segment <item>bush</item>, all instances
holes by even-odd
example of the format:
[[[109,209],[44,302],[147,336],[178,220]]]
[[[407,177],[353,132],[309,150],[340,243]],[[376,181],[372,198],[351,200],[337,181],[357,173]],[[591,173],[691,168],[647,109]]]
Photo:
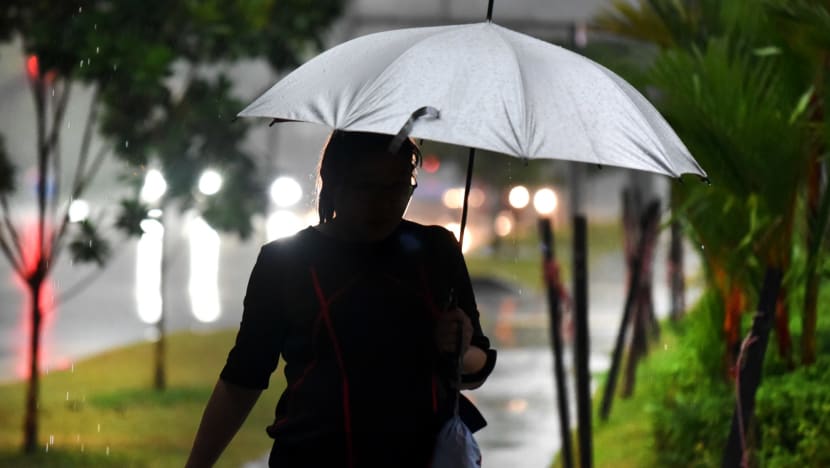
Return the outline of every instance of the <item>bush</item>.
[[[731,386],[726,380],[723,356],[724,345],[719,332],[722,326],[723,309],[722,302],[716,293],[708,291],[678,329],[678,340],[670,359],[663,359],[649,371],[654,383],[650,412],[652,416],[656,456],[659,466],[716,466],[720,464],[734,406],[734,393]]]
[[[790,374],[771,376],[763,381],[756,398],[756,419],[760,437],[758,455],[761,465],[765,467],[785,467],[830,466],[830,357],[821,355],[813,366],[800,368]]]

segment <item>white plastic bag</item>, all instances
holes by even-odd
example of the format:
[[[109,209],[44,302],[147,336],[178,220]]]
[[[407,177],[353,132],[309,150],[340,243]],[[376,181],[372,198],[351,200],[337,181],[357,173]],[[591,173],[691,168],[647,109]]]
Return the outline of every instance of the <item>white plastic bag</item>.
[[[438,434],[433,459],[432,468],[480,468],[482,459],[480,450],[474,438],[472,433],[457,414],[447,421]]]

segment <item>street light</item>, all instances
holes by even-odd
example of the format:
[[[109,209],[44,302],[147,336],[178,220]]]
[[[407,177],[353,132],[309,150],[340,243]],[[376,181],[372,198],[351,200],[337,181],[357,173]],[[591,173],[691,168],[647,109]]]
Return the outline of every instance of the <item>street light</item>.
[[[165,232],[161,210],[155,206],[152,211],[158,211],[157,216],[148,217],[140,222],[140,227],[143,232],[137,244],[135,297],[137,304],[139,318],[145,323],[161,326],[163,311],[163,304],[162,289],[164,236]],[[167,185],[162,173],[156,169],[149,169],[145,175],[145,179],[139,195],[141,201],[154,206],[160,201],[166,191]]]
[[[513,221],[509,212],[503,211],[496,216],[494,223],[494,228],[495,234],[499,237],[505,237],[511,233],[513,229]]]
[[[88,203],[84,200],[80,199],[76,199],[71,202],[68,213],[69,221],[73,223],[81,222],[87,219],[89,215],[90,211],[90,207]]]
[[[221,241],[218,233],[201,217],[196,217],[189,222],[190,264],[190,272],[188,284],[188,292],[192,313],[197,320],[203,323],[215,322],[221,315],[218,280],[220,245]]]
[[[293,178],[287,176],[283,176],[276,179],[272,184],[270,188],[270,194],[272,199],[277,206],[283,208],[289,207],[299,202],[303,194],[300,184]]]
[[[539,215],[540,216],[549,216],[555,211],[558,205],[558,198],[555,192],[549,188],[542,188],[537,190],[533,198],[533,204],[534,208]]]
[[[450,188],[445,191],[442,196],[442,201],[445,206],[450,209],[463,209],[465,191],[464,187],[458,187],[456,188]],[[472,188],[469,193],[467,198],[469,206],[475,208],[481,207],[485,203],[486,197],[484,191],[478,188]]]
[[[161,277],[162,247],[164,232],[164,226],[157,219],[143,219],[140,224],[143,233],[138,242],[136,260],[136,274],[135,295],[139,317],[144,323],[151,324],[158,323],[162,314]]]
[[[201,193],[207,196],[215,195],[221,188],[223,183],[223,179],[220,173],[212,169],[206,169],[202,174],[198,182],[198,188]]]
[[[511,189],[508,195],[508,199],[510,206],[517,210],[525,208],[529,202],[530,198],[528,189],[522,185],[518,185]]]
[[[149,169],[145,176],[145,180],[140,193],[141,200],[150,204],[154,204],[158,202],[167,190],[167,184],[161,172],[156,169]]]

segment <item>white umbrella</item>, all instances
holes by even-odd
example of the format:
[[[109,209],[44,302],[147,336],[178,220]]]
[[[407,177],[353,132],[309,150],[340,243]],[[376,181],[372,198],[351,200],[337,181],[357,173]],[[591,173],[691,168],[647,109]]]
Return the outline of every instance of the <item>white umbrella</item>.
[[[471,147],[459,241],[463,241],[474,147],[524,158],[550,158],[637,169],[677,177],[688,172],[706,178],[706,174],[664,119],[640,93],[610,70],[574,52],[491,23],[492,0],[489,1],[487,22],[464,25],[403,29],[362,36],[326,51],[289,74],[242,111],[239,116],[272,118],[278,121],[306,121],[345,131],[364,131],[412,137]],[[580,402],[588,401],[587,340],[577,339],[577,385]],[[578,404],[580,421],[580,445],[585,459],[590,461],[590,436],[583,433],[590,430],[590,406]],[[578,329],[588,330],[583,314],[576,313]],[[427,114],[433,119],[418,119]]]
[[[438,119],[420,119],[409,128],[409,136],[498,152],[524,158],[551,158],[643,170],[677,177],[685,173],[707,176],[660,114],[638,91],[610,70],[574,52],[488,22],[474,24],[404,29],[372,34],[354,39],[320,54],[282,79],[238,115],[249,117],[267,117],[279,120],[315,122],[339,130],[364,131],[396,135],[417,110],[428,106],[440,112]]]

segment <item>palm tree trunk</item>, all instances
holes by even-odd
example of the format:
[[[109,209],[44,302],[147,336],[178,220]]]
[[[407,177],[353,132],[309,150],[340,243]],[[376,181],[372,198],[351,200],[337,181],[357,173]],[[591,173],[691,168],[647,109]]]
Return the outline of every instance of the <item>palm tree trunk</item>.
[[[811,147],[807,170],[807,185],[806,204],[807,230],[806,234],[807,254],[807,266],[805,286],[804,308],[802,318],[802,363],[808,365],[815,362],[816,356],[817,307],[819,286],[819,279],[817,271],[817,263],[825,227],[827,213],[821,213],[827,210],[826,192],[822,195],[821,179],[822,167],[821,158],[825,150],[824,139],[817,135]],[[825,118],[824,110],[825,84],[825,73],[830,67],[830,54],[822,53],[818,70],[815,80],[815,92],[812,97],[812,102],[814,109],[810,120],[820,128]]]
[[[673,321],[679,320],[685,311],[685,292],[684,269],[681,226],[679,222],[675,220],[671,222],[670,235],[670,248],[668,258],[670,289],[670,316]]]
[[[776,335],[780,357],[787,363],[789,368],[793,368],[792,355],[792,341],[789,329],[789,308],[787,303],[788,291],[785,285],[781,285],[775,311],[775,321]]]

